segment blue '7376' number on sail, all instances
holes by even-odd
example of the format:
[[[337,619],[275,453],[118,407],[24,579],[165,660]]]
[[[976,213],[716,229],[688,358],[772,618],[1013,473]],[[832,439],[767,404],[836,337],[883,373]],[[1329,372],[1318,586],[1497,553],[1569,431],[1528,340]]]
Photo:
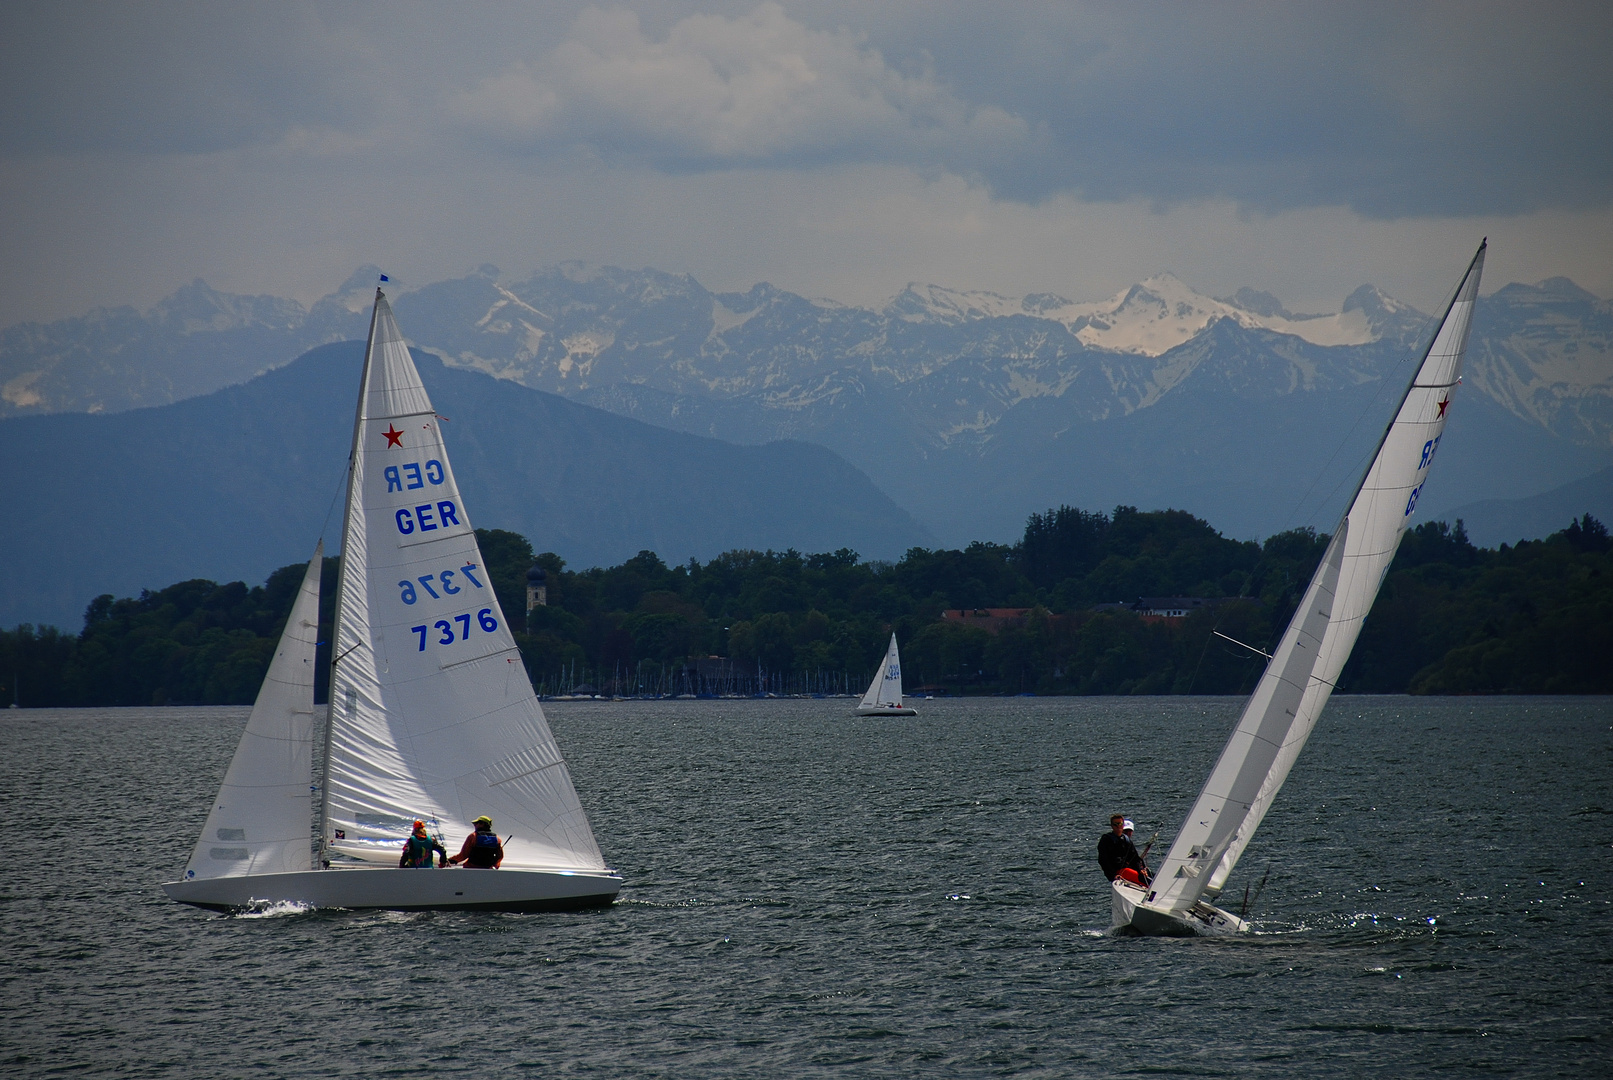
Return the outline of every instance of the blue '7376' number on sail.
[[[444,595],[453,595],[459,593],[462,587],[454,582],[456,571],[447,569],[439,574],[427,574],[416,579],[424,590],[434,599],[439,599]],[[407,605],[413,605],[419,598],[413,581],[405,579],[398,583],[401,591],[401,601]],[[475,564],[467,564],[456,572],[462,575],[476,588],[482,588],[483,584],[474,576]]]
[[[428,638],[432,629],[440,632],[435,643],[442,645],[450,645],[458,641],[463,642],[470,637],[472,615],[466,612],[449,619],[439,620],[432,624],[411,627],[411,631],[419,635],[418,651],[425,651]],[[491,633],[498,629],[498,623],[490,608],[482,608],[475,616],[476,621],[483,632]],[[456,635],[455,623],[459,624]]]

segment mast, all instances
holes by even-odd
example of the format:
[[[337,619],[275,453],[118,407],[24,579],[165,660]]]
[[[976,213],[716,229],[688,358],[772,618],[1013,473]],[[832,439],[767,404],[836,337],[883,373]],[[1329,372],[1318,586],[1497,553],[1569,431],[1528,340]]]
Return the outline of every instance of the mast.
[[[333,731],[337,715],[337,666],[342,656],[340,651],[344,586],[351,572],[350,548],[348,543],[354,493],[354,477],[374,344],[376,322],[383,293],[377,286],[356,405],[344,504],[341,555],[336,601],[334,606],[328,691],[327,721],[323,739],[320,786],[319,842],[314,870],[322,868],[328,847],[331,750]]]
[[[1345,524],[1361,495],[1392,431],[1413,391],[1419,388],[1418,380],[1450,317],[1452,311],[1464,292],[1477,267],[1481,266],[1487,250],[1487,236],[1482,241],[1457,287],[1453,292],[1427,345],[1422,353],[1405,390],[1381,436],[1335,528],[1335,532]],[[1453,373],[1453,381],[1448,384],[1428,384],[1425,388],[1447,388],[1459,380],[1459,370]]]
[[[1481,244],[1454,293],[1331,538],[1328,548],[1260,681],[1170,849],[1144,905],[1157,911],[1184,912],[1205,895],[1217,895],[1285,780],[1334,688],[1414,511],[1445,426],[1451,391],[1458,383],[1487,243]]]

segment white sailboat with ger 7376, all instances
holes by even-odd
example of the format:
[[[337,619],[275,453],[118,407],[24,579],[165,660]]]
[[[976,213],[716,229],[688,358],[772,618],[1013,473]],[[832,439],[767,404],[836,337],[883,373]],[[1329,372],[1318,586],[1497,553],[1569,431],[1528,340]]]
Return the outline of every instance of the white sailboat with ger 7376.
[[[341,908],[543,910],[603,906],[614,900],[622,879],[606,867],[498,603],[453,474],[436,415],[384,295],[377,290],[354,428],[331,656],[331,706],[322,733],[317,730],[313,693],[322,549],[311,562],[248,724],[182,879],[162,886],[174,900],[220,911],[276,901]],[[397,864],[416,819],[450,847],[482,815],[491,816],[506,853],[500,869],[407,869]]]
[[[1457,289],[1274,654],[1156,876],[1147,888],[1117,876],[1112,885],[1112,924],[1117,930],[1154,935],[1239,932],[1248,929],[1245,920],[1213,905],[1296,760],[1334,688],[1414,512],[1444,430],[1453,393],[1458,383],[1486,250],[1482,243]]]
[[[896,637],[893,632],[885,659],[856,710],[858,716],[889,716],[896,717],[915,716],[917,711],[904,705],[900,657]]]

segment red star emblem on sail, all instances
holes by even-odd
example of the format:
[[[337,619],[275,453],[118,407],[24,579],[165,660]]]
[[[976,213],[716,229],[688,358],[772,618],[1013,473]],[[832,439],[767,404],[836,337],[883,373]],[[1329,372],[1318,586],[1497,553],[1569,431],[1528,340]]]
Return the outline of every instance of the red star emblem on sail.
[[[1445,399],[1438,402],[1438,418],[1443,419],[1444,417],[1450,401],[1448,394]]]
[[[401,448],[401,436],[403,432],[396,429],[393,425],[389,423],[389,427],[387,431],[383,433],[387,439],[388,443],[388,447],[397,447]],[[1443,414],[1443,406],[1441,411]]]

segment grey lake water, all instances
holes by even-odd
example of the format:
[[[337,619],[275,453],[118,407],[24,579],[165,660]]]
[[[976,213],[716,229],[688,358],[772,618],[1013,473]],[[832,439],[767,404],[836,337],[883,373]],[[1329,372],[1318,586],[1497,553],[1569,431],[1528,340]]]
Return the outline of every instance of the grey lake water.
[[[1093,853],[1111,811],[1135,817],[1140,837],[1177,828],[1242,704],[1232,699],[1000,699],[920,702],[916,720],[854,720],[849,700],[553,703],[546,707],[603,851],[627,882],[613,908],[570,914],[267,912],[226,918],[170,903],[157,886],[180,871],[243,726],[247,709],[24,710],[1,714],[0,806],[10,858],[0,897],[0,1073],[8,1076],[341,1077],[423,1076],[1607,1076],[1613,1066],[1613,699],[1335,698],[1222,899],[1236,912],[1248,885],[1267,884],[1248,906],[1259,932],[1232,940],[1111,937],[1108,890]]]

